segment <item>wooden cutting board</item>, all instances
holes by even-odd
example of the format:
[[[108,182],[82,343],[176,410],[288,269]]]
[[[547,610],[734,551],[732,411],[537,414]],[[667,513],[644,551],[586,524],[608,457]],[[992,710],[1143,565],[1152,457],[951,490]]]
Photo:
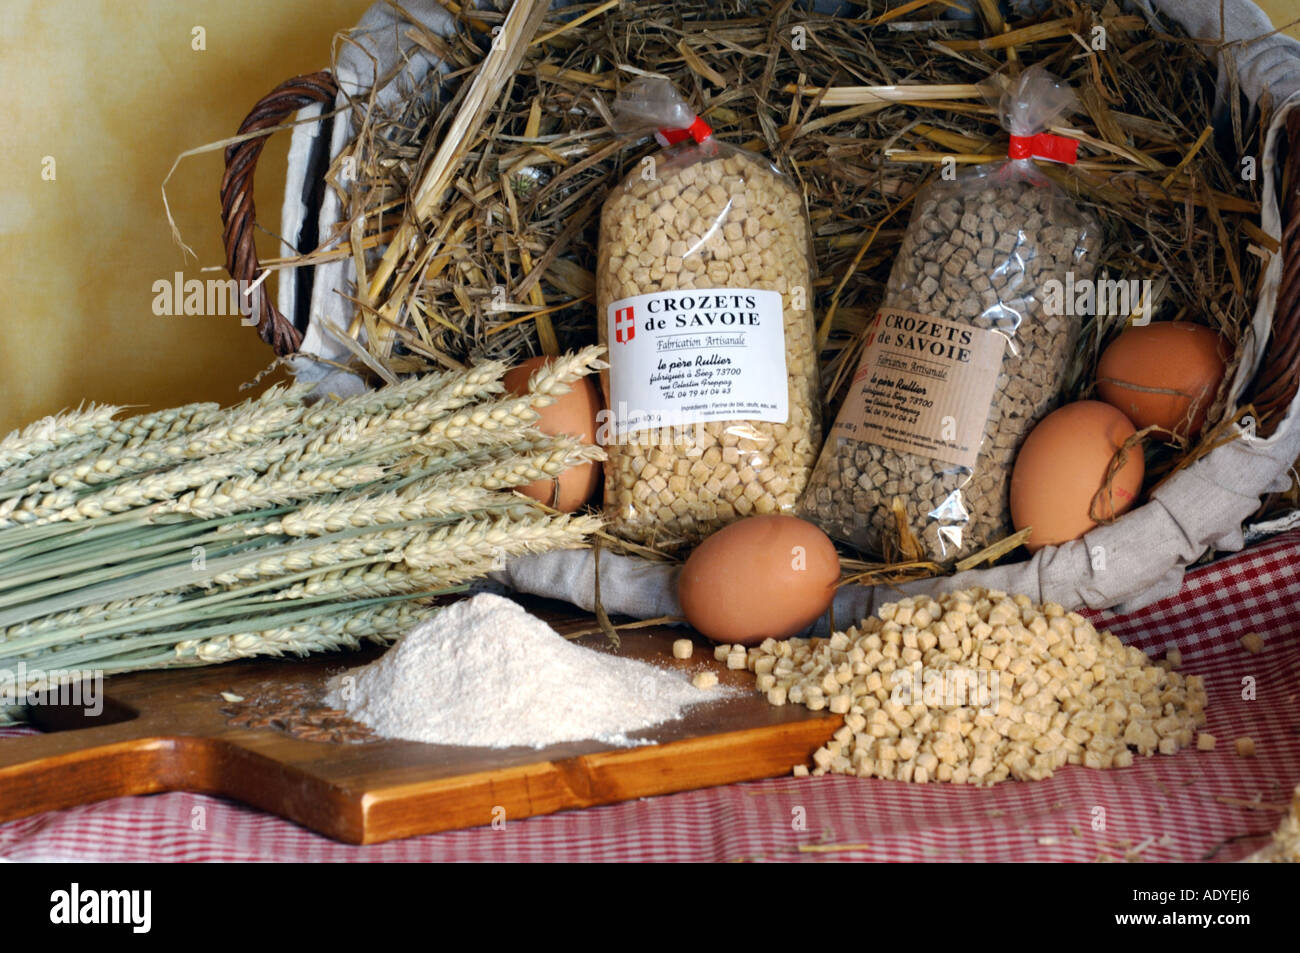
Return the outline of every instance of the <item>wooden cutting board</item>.
[[[73,708],[33,707],[33,722],[47,734],[0,741],[0,822],[119,796],[183,790],[226,796],[279,815],[343,842],[364,844],[639,798],[780,775],[808,759],[842,723],[842,716],[809,712],[801,706],[772,707],[753,688],[753,676],[714,661],[710,644],[698,636],[692,660],[672,659],[671,642],[684,634],[681,628],[651,628],[623,634],[620,655],[690,672],[708,668],[717,672],[721,683],[746,689],[732,697],[694,707],[684,719],[637,734],[655,743],[627,749],[587,741],[545,748],[483,749],[388,741],[354,744],[301,740],[275,728],[233,727],[222,691],[247,698],[267,691],[268,684],[320,686],[328,676],[377,657],[379,650],[294,661],[266,659],[203,668],[128,674],[104,680],[105,711],[94,719]],[[551,623],[562,631],[591,626],[591,618]],[[610,651],[602,636],[587,636],[580,641],[595,650]]]

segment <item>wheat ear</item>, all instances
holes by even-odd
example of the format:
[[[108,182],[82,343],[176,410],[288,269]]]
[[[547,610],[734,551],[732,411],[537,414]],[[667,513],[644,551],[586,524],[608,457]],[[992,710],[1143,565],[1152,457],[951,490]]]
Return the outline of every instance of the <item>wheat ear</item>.
[[[10,433],[0,440],[0,472],[28,461],[81,438],[95,435],[96,429],[108,423],[121,409],[115,405],[91,405],[86,408],[45,417]]]
[[[176,660],[216,663],[262,655],[293,654],[303,656],[313,652],[359,647],[362,639],[390,641],[401,636],[415,624],[436,610],[406,602],[399,602],[367,608],[351,614],[344,611],[337,615],[309,622],[201,640],[184,640],[175,645]]]

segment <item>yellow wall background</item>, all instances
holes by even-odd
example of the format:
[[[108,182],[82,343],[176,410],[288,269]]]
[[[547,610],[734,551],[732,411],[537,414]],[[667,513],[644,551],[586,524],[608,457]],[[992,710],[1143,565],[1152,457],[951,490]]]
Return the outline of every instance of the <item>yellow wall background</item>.
[[[158,407],[199,399],[231,402],[273,355],[237,317],[154,316],[153,283],[183,269],[187,278],[225,276],[199,270],[223,262],[217,192],[223,167],[219,152],[186,159],[167,189],[176,220],[199,260],[186,260],[170,236],[158,189],[174,159],[181,151],[232,135],[252,104],[285,78],[327,66],[332,35],[354,24],[370,0],[5,0],[0,10],[0,81],[6,130],[0,168],[0,435],[36,417],[89,400]],[[264,152],[256,181],[263,226],[278,228],[287,134],[277,134]],[[1262,0],[1279,25],[1300,17],[1298,0]],[[43,157],[55,157],[55,181],[41,180]],[[193,27],[206,30],[206,51],[192,50]]]
[[[232,135],[252,104],[290,76],[328,66],[332,34],[355,24],[370,0],[5,0],[0,7],[0,86],[6,130],[0,160],[0,434],[47,413],[88,400],[159,407],[192,400],[230,401],[274,356],[253,330],[232,317],[154,316],[152,283],[181,269],[187,278],[228,277],[199,269],[223,264],[218,192],[223,167],[219,151],[184,160],[168,186],[168,196],[181,233],[199,257],[187,259],[171,238],[159,187],[179,152]],[[278,229],[288,133],[271,137],[256,177],[261,224]],[[192,50],[192,29],[205,28],[206,51]],[[43,157],[54,156],[56,179],[41,179]],[[269,255],[276,246],[269,238],[258,245]]]

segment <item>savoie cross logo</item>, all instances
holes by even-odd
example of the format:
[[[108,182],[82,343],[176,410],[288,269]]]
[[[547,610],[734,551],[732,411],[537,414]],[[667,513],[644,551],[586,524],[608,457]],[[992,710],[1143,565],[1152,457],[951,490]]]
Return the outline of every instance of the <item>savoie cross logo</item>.
[[[866,337],[864,342],[864,346],[870,348],[875,341],[883,319],[881,314],[877,313],[869,324],[868,329],[869,332]]]
[[[634,339],[636,330],[633,306],[629,306],[615,310],[614,320],[615,332],[615,338],[618,343],[627,343]]]
[[[152,894],[151,890],[82,890],[75,881],[68,890],[54,891],[51,895],[50,920],[52,924],[75,925],[94,925],[117,924],[131,925],[133,933],[141,934],[150,932]]]

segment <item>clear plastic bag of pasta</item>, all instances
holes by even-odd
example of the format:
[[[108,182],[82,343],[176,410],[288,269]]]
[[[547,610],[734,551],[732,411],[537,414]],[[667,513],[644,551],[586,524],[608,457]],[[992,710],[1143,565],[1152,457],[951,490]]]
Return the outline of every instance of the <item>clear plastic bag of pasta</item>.
[[[1092,279],[1098,255],[1099,225],[1033,164],[1033,157],[1073,163],[1075,143],[1044,132],[1075,101],[1071,89],[1037,66],[1029,68],[994,99],[1011,138],[1008,159],[934,181],[920,194],[893,266],[882,304],[867,330],[863,354],[798,511],[833,536],[870,553],[886,556],[912,555],[942,563],[955,561],[1010,533],[1009,482],[1015,454],[1028,431],[1057,401],[1076,342],[1079,320],[1065,304],[1062,290]],[[901,521],[919,546],[920,553],[885,552]]]
[[[605,510],[616,534],[667,548],[692,544],[727,523],[752,514],[792,512],[814,465],[820,437],[818,379],[814,341],[809,231],[802,196],[793,183],[765,159],[717,140],[666,79],[641,77],[621,91],[614,105],[616,129],[628,133],[654,132],[665,150],[638,163],[606,201],[601,218],[597,287],[600,337],[608,347],[609,369],[603,374],[608,404],[597,439],[607,448]]]

